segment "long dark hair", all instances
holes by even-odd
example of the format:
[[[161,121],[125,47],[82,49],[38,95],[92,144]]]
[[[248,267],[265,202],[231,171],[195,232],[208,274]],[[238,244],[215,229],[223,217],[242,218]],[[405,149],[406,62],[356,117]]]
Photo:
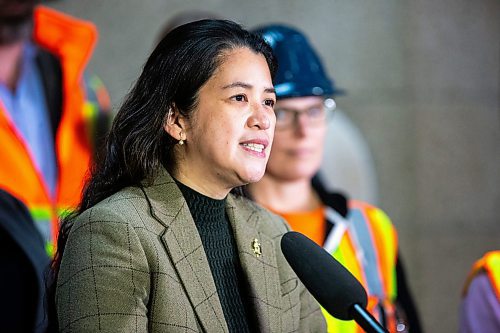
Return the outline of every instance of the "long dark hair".
[[[184,117],[189,117],[197,105],[199,89],[207,82],[224,59],[225,52],[238,48],[244,47],[264,56],[268,64],[272,78],[276,71],[277,65],[271,49],[258,35],[249,32],[236,23],[225,20],[201,20],[177,27],[167,34],[158,44],[146,62],[139,78],[116,115],[107,138],[103,156],[97,159],[84,188],[81,201],[75,213],[62,220],[59,232],[57,252],[53,262],[49,291],[49,319],[52,325],[57,325],[55,306],[55,286],[61,260],[67,238],[75,217],[107,197],[128,186],[140,186],[141,182],[151,183],[161,166],[169,170],[175,167],[173,148],[176,141],[164,131],[164,125],[168,110],[174,106]]]

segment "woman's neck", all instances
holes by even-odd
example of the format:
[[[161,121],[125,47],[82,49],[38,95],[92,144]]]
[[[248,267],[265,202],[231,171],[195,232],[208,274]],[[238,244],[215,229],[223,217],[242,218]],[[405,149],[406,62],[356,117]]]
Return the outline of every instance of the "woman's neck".
[[[302,212],[314,210],[320,206],[321,202],[308,179],[296,181],[281,181],[265,175],[259,182],[249,185],[248,188],[253,199],[260,204],[274,211],[283,213],[292,212]]]
[[[22,59],[24,42],[22,41],[20,42],[14,43],[7,45],[0,45],[0,62],[3,66],[0,66],[0,82],[6,86],[12,91],[14,92],[16,87],[20,72]]]
[[[231,190],[231,188],[224,188],[213,183],[208,179],[205,178],[205,182],[197,182],[192,179],[199,179],[202,177],[191,177],[182,171],[177,168],[169,171],[173,178],[180,182],[186,186],[201,194],[213,199],[220,200],[225,199]]]

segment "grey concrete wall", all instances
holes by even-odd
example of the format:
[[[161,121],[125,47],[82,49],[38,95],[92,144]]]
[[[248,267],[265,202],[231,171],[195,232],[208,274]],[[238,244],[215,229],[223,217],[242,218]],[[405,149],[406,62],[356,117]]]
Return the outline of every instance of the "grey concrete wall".
[[[498,216],[500,199],[500,1],[416,1],[410,8],[412,13],[411,32],[411,72],[416,120],[416,166],[417,194],[415,223],[419,229],[415,230],[418,240],[415,249],[415,270],[418,274],[417,287],[426,292],[421,294],[420,303],[427,314],[427,328],[446,328],[441,320],[457,310],[458,291],[463,283],[463,273],[486,249],[500,249],[500,220]],[[439,255],[435,256],[435,250],[439,250]]]
[[[375,159],[379,186],[379,204],[392,218],[399,231],[401,252],[405,259],[409,280],[427,332],[457,332],[459,299],[462,284],[473,261],[489,249],[500,248],[500,225],[497,210],[500,202],[500,3],[496,0],[445,0],[441,1],[423,0],[408,2],[393,0],[360,1],[319,0],[311,1],[281,0],[266,1],[222,0],[193,1],[189,0],[69,0],[49,4],[66,12],[95,22],[101,33],[100,41],[90,67],[100,75],[109,88],[113,103],[116,108],[137,76],[164,22],[182,10],[201,9],[212,11],[250,27],[273,21],[293,24],[305,31],[319,50],[338,85],[346,89],[348,94],[337,101],[339,105],[360,128],[367,138]]]

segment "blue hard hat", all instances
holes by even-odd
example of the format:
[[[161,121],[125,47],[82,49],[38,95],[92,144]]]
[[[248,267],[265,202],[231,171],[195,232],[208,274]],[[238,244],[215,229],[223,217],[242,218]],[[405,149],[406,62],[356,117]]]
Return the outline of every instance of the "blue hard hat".
[[[274,84],[276,92],[278,98],[282,98],[312,96],[335,96],[343,93],[343,91],[335,87],[334,82],[326,73],[319,57],[309,42],[305,35],[292,27],[279,24],[273,24],[256,28],[253,32],[261,35],[266,42],[271,46],[278,62],[278,69],[274,79]]]

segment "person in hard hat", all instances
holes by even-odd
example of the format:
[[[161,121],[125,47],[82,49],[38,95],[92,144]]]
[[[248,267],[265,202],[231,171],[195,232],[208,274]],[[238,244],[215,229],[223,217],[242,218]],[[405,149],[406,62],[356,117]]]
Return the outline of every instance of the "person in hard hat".
[[[256,332],[325,332],[326,326],[320,307],[285,260],[280,247],[281,236],[290,230],[285,221],[242,196],[239,190],[242,185],[259,180],[264,174],[273,139],[276,119],[273,108],[276,100],[272,79],[277,66],[271,49],[259,36],[228,20],[201,20],[180,26],[167,33],[148,58],[136,83],[114,119],[106,144],[106,154],[98,162],[86,186],[81,204],[76,214],[63,221],[58,241],[58,251],[54,266],[57,284],[54,297],[59,327],[61,332]]]
[[[274,142],[265,174],[259,182],[249,184],[247,190],[250,196],[261,205],[282,216],[287,220],[293,230],[301,232],[326,249],[350,271],[364,286],[368,295],[368,310],[391,332],[420,332],[420,324],[405,279],[398,251],[397,233],[389,217],[380,209],[368,203],[347,198],[339,193],[331,193],[325,189],[318,171],[322,160],[327,121],[335,107],[334,98],[339,91],[325,71],[319,57],[304,34],[292,27],[283,25],[266,25],[256,29],[273,49],[278,61],[278,71],[273,81],[277,97],[277,102],[274,110],[277,118]],[[324,311],[329,332],[362,332],[355,322],[337,320]]]
[[[43,237],[48,253],[52,254],[58,226],[58,216],[64,212],[76,208],[89,165],[96,151],[99,140],[107,130],[111,115],[109,97],[101,81],[95,76],[86,74],[85,70],[97,41],[98,34],[94,24],[67,15],[44,6],[39,6],[37,0],[2,0],[0,7],[0,186],[20,199],[28,208],[35,221],[37,229]]]
[[[460,318],[459,333],[473,333],[477,332],[486,333],[493,333],[500,332],[500,250],[488,252],[479,260],[475,262],[465,282],[460,309]]]

